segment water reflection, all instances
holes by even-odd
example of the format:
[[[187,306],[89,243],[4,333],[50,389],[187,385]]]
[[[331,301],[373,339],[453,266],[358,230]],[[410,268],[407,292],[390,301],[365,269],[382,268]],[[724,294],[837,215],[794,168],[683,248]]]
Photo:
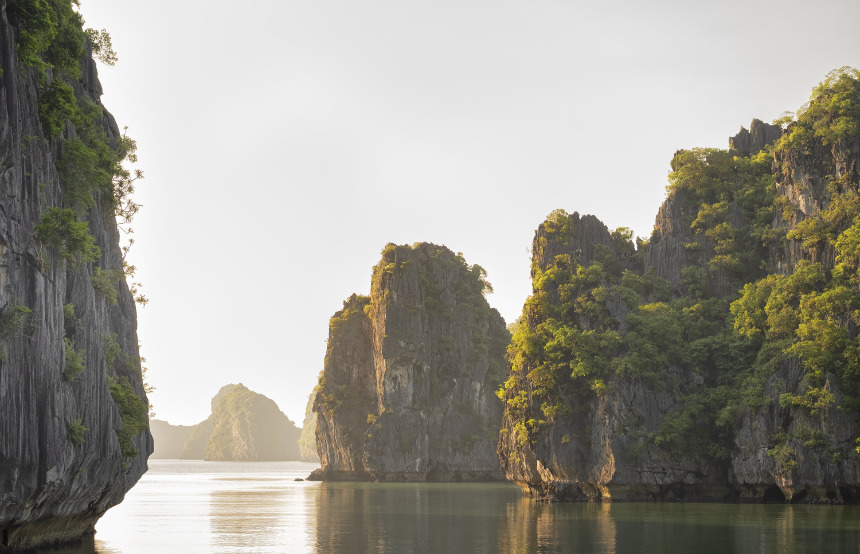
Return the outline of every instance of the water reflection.
[[[294,477],[307,475],[309,468],[285,465],[254,465],[199,462],[185,465],[157,463],[118,507],[113,509],[98,523],[95,544],[88,547],[98,552],[144,553],[345,552],[411,553],[420,552],[514,552],[518,553],[591,552],[805,552],[809,551],[856,552],[860,543],[860,507],[710,504],[545,504],[523,499],[515,486],[504,484],[398,484],[294,482]],[[87,547],[67,553],[88,553]]]
[[[315,544],[317,552],[371,551],[380,552],[449,552],[453,551],[496,552],[499,544],[500,522],[507,502],[519,502],[520,492],[510,485],[464,484],[392,484],[322,483],[319,489]]]

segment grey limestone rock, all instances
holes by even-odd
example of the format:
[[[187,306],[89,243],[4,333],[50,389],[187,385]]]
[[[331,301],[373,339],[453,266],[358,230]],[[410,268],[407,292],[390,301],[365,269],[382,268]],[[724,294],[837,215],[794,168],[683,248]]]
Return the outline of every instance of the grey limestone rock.
[[[122,269],[118,227],[112,212],[98,206],[85,213],[90,232],[102,253],[98,261],[75,268],[64,262],[55,250],[34,240],[34,228],[47,206],[60,206],[63,194],[56,165],[61,144],[44,136],[39,117],[35,72],[18,66],[14,30],[0,8],[0,257],[0,319],[11,315],[19,305],[29,310],[19,325],[6,331],[0,341],[3,351],[0,360],[0,548],[27,548],[46,543],[75,541],[91,531],[103,512],[118,503],[147,469],[146,459],[154,447],[148,429],[135,435],[124,455],[117,436],[124,424],[110,390],[111,380],[126,383],[143,404],[147,404],[140,370],[135,303],[123,278],[117,285],[117,302],[112,304],[94,291],[90,278],[95,268]],[[88,55],[80,61],[82,77],[72,85],[78,95],[99,104],[101,92],[94,61]],[[67,361],[64,338],[82,355],[85,370],[68,381],[64,374]],[[114,145],[121,134],[112,116],[105,111],[100,124]],[[107,364],[105,350],[107,345],[121,349],[123,363]],[[72,305],[77,323],[64,322],[64,306]],[[62,138],[70,138],[75,130],[69,125]],[[85,427],[82,438],[73,436]]]
[[[374,271],[371,297],[352,296],[332,319],[326,360],[314,406],[318,417],[316,439],[322,467],[313,477],[325,479],[370,479],[382,481],[466,481],[502,479],[495,448],[503,409],[494,392],[504,378],[504,354],[509,338],[503,319],[483,298],[483,271],[477,266],[467,266],[462,257],[441,246],[424,243],[408,246],[388,245]]]

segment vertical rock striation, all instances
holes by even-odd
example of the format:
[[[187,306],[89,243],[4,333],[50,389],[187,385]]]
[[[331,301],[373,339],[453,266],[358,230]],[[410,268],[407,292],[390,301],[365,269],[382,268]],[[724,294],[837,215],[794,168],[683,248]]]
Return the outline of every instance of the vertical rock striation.
[[[154,445],[146,426],[146,401],[139,360],[135,303],[122,275],[123,261],[114,209],[98,198],[82,214],[100,254],[96,261],[78,265],[62,257],[56,247],[43,244],[36,238],[35,227],[49,208],[62,206],[70,190],[61,181],[57,167],[66,141],[76,138],[77,128],[68,122],[58,137],[49,137],[40,118],[40,102],[57,78],[48,68],[43,82],[35,69],[19,65],[15,29],[7,17],[7,1],[0,0],[0,231],[0,465],[0,548],[28,548],[51,542],[72,542],[93,531],[95,523],[106,510],[118,503],[147,469],[146,460]],[[86,101],[100,109],[101,88],[89,49],[80,63],[80,77],[70,83],[78,102]],[[102,110],[93,124],[115,148],[121,139],[118,126],[110,114]],[[106,289],[95,290],[91,279],[98,270],[118,275]],[[66,175],[86,179],[67,167]]]
[[[371,297],[352,296],[331,320],[327,355],[314,406],[317,417],[317,446],[322,466],[313,477],[324,479],[370,479],[382,481],[411,481],[492,480],[501,478],[495,452],[502,407],[494,393],[504,374],[503,358],[509,336],[499,312],[489,307],[482,293],[488,288],[482,267],[466,265],[462,256],[440,246],[420,242],[412,247],[388,245],[373,273]]]

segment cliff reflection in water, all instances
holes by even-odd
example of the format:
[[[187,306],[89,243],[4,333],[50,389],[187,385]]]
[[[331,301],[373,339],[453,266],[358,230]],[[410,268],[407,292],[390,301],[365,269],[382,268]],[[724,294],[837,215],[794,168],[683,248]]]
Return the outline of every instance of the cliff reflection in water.
[[[150,470],[120,505],[99,521],[94,548],[98,553],[134,553],[359,552],[405,553],[416,552],[661,552],[818,551],[825,543],[829,551],[855,551],[860,541],[860,506],[843,506],[664,503],[541,503],[523,498],[515,486],[502,483],[388,483],[298,482],[293,479],[307,475],[315,465],[295,462],[250,463],[150,460]],[[92,546],[61,551],[65,554],[92,552]]]
[[[506,504],[519,503],[521,495],[518,489],[510,484],[342,483],[321,483],[319,490],[317,514],[316,543],[318,552],[347,551],[351,548],[361,551],[403,552],[450,552],[455,551],[496,552],[498,545],[503,545],[502,534],[507,533],[505,521]]]

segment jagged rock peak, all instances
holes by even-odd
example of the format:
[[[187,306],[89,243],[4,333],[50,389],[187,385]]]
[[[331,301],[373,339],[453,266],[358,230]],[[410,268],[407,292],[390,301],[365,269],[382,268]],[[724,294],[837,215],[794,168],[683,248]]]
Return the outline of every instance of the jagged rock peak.
[[[771,145],[779,139],[782,133],[781,126],[764,123],[758,119],[753,119],[748,130],[742,126],[738,134],[729,138],[729,149],[734,155],[746,157],[757,154],[767,146]]]

